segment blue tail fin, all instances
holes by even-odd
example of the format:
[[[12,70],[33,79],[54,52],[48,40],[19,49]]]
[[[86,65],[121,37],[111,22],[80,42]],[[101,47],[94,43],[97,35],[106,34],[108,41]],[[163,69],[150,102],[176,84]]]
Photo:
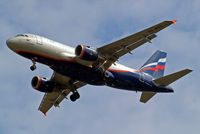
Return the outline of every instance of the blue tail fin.
[[[159,78],[163,76],[164,74],[165,65],[166,61],[167,53],[165,52],[159,51],[159,50],[155,52],[148,60],[140,69],[140,72],[143,72],[148,74],[155,78]]]

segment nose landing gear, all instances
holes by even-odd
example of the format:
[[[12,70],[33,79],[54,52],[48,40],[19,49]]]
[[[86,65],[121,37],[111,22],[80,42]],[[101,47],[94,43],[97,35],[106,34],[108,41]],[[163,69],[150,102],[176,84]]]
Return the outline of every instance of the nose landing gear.
[[[36,62],[34,58],[31,59],[31,60],[33,64],[30,68],[31,71],[34,71],[37,67],[36,66]]]
[[[32,72],[33,71],[37,68],[36,65],[32,65],[30,68]]]

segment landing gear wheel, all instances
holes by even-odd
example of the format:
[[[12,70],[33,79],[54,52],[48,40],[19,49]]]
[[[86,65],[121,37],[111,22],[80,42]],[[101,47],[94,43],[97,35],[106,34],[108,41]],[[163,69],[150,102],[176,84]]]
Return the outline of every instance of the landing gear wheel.
[[[33,72],[36,68],[36,62],[34,58],[31,58],[31,60],[33,64],[30,68]]]
[[[73,93],[70,97],[70,99],[72,102],[76,101],[76,99]]]
[[[79,99],[80,98],[80,94],[77,92],[75,92],[74,95],[76,99]]]
[[[78,92],[74,92],[70,97],[70,100],[73,102],[80,98],[80,94]]]
[[[33,71],[37,68],[35,67],[37,66],[33,65],[30,67],[31,71]]]

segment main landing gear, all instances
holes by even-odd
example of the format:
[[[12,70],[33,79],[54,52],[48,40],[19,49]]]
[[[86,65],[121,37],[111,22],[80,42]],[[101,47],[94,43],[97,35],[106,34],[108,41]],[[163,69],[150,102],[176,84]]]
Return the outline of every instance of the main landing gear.
[[[80,98],[80,94],[76,91],[74,92],[73,93],[70,97],[70,100],[73,102]]]
[[[31,71],[34,71],[37,67],[36,66],[36,62],[34,58],[31,59],[31,60],[33,64],[30,68]]]

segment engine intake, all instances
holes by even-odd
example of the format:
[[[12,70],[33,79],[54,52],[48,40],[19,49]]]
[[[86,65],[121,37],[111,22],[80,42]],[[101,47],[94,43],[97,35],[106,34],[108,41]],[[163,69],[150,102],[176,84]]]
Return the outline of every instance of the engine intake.
[[[47,78],[41,78],[40,76],[37,76],[33,77],[33,78],[31,82],[32,87],[37,90],[42,92],[49,93],[53,92],[54,87],[54,83],[53,82],[46,79]]]
[[[81,59],[88,61],[96,61],[98,58],[98,52],[95,50],[88,47],[86,47],[83,45],[78,45],[75,50],[75,52],[76,56],[80,58]]]

